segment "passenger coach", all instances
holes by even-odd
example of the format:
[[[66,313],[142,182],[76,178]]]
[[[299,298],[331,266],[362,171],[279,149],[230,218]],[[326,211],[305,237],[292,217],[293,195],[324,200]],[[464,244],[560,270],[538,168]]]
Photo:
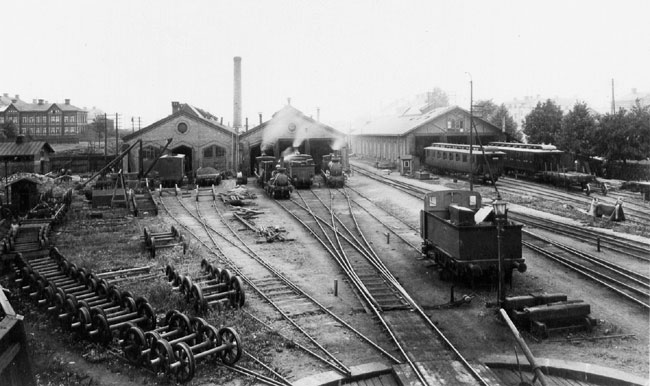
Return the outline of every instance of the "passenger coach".
[[[483,147],[473,146],[472,151],[472,162],[471,167],[469,162],[470,152],[470,146],[464,144],[434,143],[430,146],[425,148],[425,164],[437,172],[472,174],[481,178],[483,182],[496,182],[503,171],[503,161],[504,153],[491,146]]]
[[[509,174],[522,174],[526,176],[540,178],[543,171],[551,171],[558,170],[567,163],[567,155],[553,145],[539,144],[530,144],[503,142],[491,142],[487,144],[505,153],[503,164],[504,173]]]

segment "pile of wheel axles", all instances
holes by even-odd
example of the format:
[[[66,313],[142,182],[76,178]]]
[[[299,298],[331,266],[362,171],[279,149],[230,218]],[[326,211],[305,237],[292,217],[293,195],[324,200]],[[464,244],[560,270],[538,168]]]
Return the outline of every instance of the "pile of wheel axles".
[[[164,248],[172,248],[176,246],[182,246],[183,250],[183,254],[185,254],[189,245],[184,235],[183,235],[172,225],[169,232],[156,232],[156,233],[149,231],[147,227],[144,227],[142,239],[144,243],[144,248],[150,251],[151,258],[156,258],[156,250]]]
[[[195,311],[200,314],[205,314],[212,306],[220,311],[222,307],[229,306],[233,308],[239,308],[243,306],[245,302],[245,293],[242,279],[238,276],[234,275],[227,269],[222,269],[212,265],[203,259],[201,263],[202,276],[192,278],[188,275],[181,273],[171,265],[166,266],[166,275],[173,288],[185,295],[187,301],[193,304]]]
[[[131,362],[174,377],[181,383],[193,378],[197,360],[221,358],[224,364],[233,365],[241,358],[241,339],[233,328],[216,329],[201,318],[191,318],[177,311],[170,311],[162,322],[163,326],[157,328],[158,323],[156,314],[145,297],[136,298],[127,291],[119,291],[114,285],[92,273],[69,263],[56,248],[52,248],[48,257],[26,260],[19,254],[14,260],[18,277],[16,281],[34,302],[48,311],[61,325],[64,331],[71,331],[84,338],[106,345],[116,338],[126,357]]]
[[[12,225],[2,241],[2,253],[21,252],[36,250],[49,247],[49,235],[51,231],[50,221],[43,223],[41,219],[41,222],[24,226],[18,225]]]
[[[222,362],[228,365],[233,365],[240,359],[242,351],[240,338],[238,334],[233,328],[225,327],[218,330],[203,319],[199,317],[190,318],[186,315],[177,311],[169,311],[165,318],[165,325],[150,331],[144,331],[136,326],[130,327],[122,336],[120,343],[127,359],[133,363],[147,367],[157,373],[163,371],[170,376],[174,376],[178,382],[186,382],[193,378],[197,360],[220,358]]]

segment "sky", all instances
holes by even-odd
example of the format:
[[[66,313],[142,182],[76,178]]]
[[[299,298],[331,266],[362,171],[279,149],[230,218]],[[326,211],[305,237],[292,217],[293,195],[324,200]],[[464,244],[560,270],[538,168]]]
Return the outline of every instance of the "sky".
[[[439,87],[449,94],[451,103],[469,109],[471,79],[474,100],[491,99],[497,103],[527,96],[574,98],[604,112],[610,102],[612,78],[617,96],[629,95],[631,88],[650,93],[650,31],[647,27],[650,1],[540,1],[336,0],[138,1],[134,0],[86,1],[24,1],[2,2],[3,62],[0,73],[0,92],[20,96],[22,100],[43,99],[56,103],[68,98],[78,107],[97,107],[109,114],[120,113],[121,128],[130,128],[131,116],[144,127],[171,114],[171,101],[178,101],[202,108],[231,124],[233,117],[233,57],[242,56],[242,116],[255,126],[260,112],[265,120],[288,103],[315,118],[319,108],[321,121],[345,131],[360,117],[370,117],[393,100],[411,97]]]

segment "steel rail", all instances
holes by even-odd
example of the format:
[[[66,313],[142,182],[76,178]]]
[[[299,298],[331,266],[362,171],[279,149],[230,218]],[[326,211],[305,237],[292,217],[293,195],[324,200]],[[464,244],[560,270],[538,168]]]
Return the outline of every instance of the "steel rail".
[[[542,248],[528,242],[522,241],[522,244],[531,249],[583,275],[613,291],[633,302],[644,307],[645,308],[650,309],[650,304],[646,303],[641,300],[635,298],[630,295],[598,278],[591,273],[576,266],[571,262],[557,255],[547,252]]]
[[[251,354],[245,351],[244,350],[244,355],[245,355],[250,358],[256,363],[258,364],[271,373],[275,377],[281,380],[281,383],[285,385],[290,386],[292,385],[291,382],[271,368],[267,365],[262,362],[262,361]]]
[[[621,266],[591,255],[569,246],[549,239],[533,233],[527,230],[522,230],[523,233],[561,249],[594,264],[595,265],[612,271],[622,276],[631,281],[649,289],[650,289],[650,277],[633,271]]]
[[[630,242],[630,240],[623,241],[600,232],[592,231],[586,229],[578,230],[556,221],[532,217],[523,213],[516,213],[510,212],[509,216],[519,222],[551,231],[557,232],[557,228],[562,228],[564,234],[569,234],[576,237],[580,237],[584,239],[588,238],[594,241],[600,239],[601,243],[601,247],[616,252],[621,253],[634,258],[645,261],[650,261],[650,258],[636,254],[631,251],[638,252],[647,254],[650,249],[650,245],[638,245],[643,243]],[[618,248],[624,248],[630,251],[624,251]]]
[[[386,321],[381,315],[378,308],[368,299],[366,299],[370,308],[371,308],[372,312],[378,319],[383,326],[386,331],[389,335],[408,364],[413,370],[420,381],[424,385],[428,385],[424,376],[406,352],[390,327]],[[355,281],[360,280],[356,275],[352,276],[349,275],[350,280]],[[362,282],[356,284],[365,288]],[[295,219],[297,216],[291,212],[289,212]],[[313,213],[310,209],[308,212],[313,216]],[[301,222],[305,227],[306,225],[302,221]],[[319,224],[318,220],[315,221]],[[308,204],[305,202],[306,206]]]
[[[397,363],[402,363],[378,345],[353,327],[351,325],[328,309],[314,298],[292,282],[270,264],[256,254],[239,236],[225,220],[219,210],[213,205],[214,208],[222,220],[223,224],[230,229],[234,236],[256,256],[261,260],[258,261],[262,264],[287,285],[312,302],[320,308],[324,312],[353,332],[364,341],[376,349],[382,354]],[[319,242],[323,242],[315,235]],[[215,229],[214,232],[220,234]],[[223,236],[227,241],[231,241]]]
[[[212,236],[204,220],[195,217],[182,201],[182,199],[177,197],[178,200],[182,207],[203,226],[206,233],[213,243],[223,256],[224,259],[234,272],[238,275],[265,300],[280,313],[283,317],[317,347],[334,361],[337,365],[334,365],[330,362],[326,362],[329,366],[346,375],[352,374],[351,373],[350,369],[339,361],[335,356],[326,349],[284,312],[280,308],[280,307],[261,291],[250,278],[247,277],[232,260],[228,258],[216,241]],[[183,224],[178,222],[200,242],[212,252],[212,249],[207,246],[196,234]],[[233,246],[238,247],[234,243]]]

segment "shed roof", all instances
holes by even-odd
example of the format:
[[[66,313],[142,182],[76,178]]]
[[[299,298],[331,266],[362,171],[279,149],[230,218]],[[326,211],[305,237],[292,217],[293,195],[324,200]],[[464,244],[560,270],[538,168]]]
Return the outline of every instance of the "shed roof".
[[[390,135],[399,136],[404,135],[413,130],[448,113],[457,109],[466,112],[465,110],[457,106],[448,106],[434,109],[425,113],[421,113],[418,109],[416,114],[411,113],[412,109],[407,110],[404,114],[397,116],[384,117],[370,122],[358,129],[356,135]]]
[[[6,158],[18,156],[24,156],[40,154],[41,149],[50,153],[54,153],[53,149],[47,142],[43,141],[26,141],[21,143],[13,142],[4,142],[0,143],[0,158]]]
[[[43,183],[42,181],[37,178],[26,176],[19,178],[12,181],[7,185],[13,185],[18,183],[24,181],[32,183],[36,185],[39,185]]]

